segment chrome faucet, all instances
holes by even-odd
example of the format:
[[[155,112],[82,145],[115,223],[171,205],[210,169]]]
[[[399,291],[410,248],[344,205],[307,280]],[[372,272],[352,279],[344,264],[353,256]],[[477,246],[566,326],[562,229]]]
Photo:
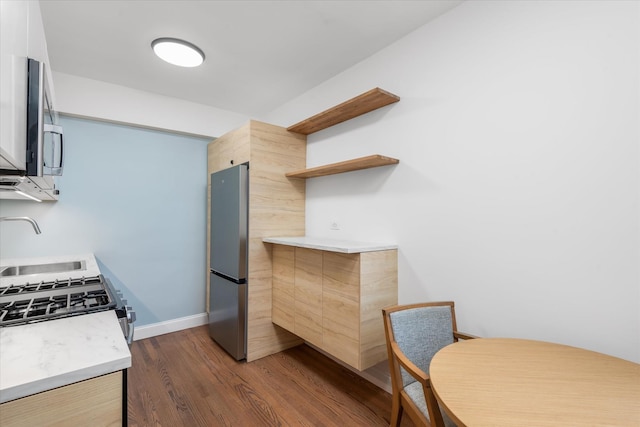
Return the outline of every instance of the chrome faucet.
[[[41,234],[41,231],[36,221],[29,217],[0,217],[0,221],[24,221],[29,222],[32,226],[36,234]]]

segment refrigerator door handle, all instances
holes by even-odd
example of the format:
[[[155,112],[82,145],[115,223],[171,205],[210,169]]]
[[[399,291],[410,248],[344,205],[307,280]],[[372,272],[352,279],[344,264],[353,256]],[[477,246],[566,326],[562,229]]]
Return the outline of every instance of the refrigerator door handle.
[[[245,278],[240,279],[229,276],[214,270],[210,270],[212,274],[233,282],[237,284],[243,284],[247,283]]]

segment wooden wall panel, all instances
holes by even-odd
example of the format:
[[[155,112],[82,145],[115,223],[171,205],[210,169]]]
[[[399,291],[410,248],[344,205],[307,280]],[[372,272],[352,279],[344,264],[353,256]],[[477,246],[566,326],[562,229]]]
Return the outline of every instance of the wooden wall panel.
[[[297,236],[304,235],[305,185],[285,177],[284,173],[300,164],[306,164],[306,137],[286,131],[284,128],[256,121],[250,121],[250,150],[249,183],[250,187],[249,222],[250,244],[248,338],[247,361],[251,361],[280,351],[302,342],[299,338],[272,323],[272,260],[271,245],[262,242],[262,238],[277,236]]]

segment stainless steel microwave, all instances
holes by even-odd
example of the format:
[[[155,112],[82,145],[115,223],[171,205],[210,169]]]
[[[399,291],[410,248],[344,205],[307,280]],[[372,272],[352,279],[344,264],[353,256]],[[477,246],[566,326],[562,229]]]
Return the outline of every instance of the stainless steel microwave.
[[[38,177],[50,175],[58,176],[62,175],[64,159],[64,150],[63,130],[58,121],[58,116],[52,105],[51,93],[49,89],[45,63],[29,58],[27,66],[28,71],[27,84],[27,133],[26,156],[26,175]]]

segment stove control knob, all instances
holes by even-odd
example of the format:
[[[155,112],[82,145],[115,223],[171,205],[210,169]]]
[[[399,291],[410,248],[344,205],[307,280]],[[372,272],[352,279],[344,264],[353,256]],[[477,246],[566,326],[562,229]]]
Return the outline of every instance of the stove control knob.
[[[126,306],[127,318],[129,323],[132,323],[136,321],[136,315],[135,311],[133,311],[132,307],[128,306]]]

